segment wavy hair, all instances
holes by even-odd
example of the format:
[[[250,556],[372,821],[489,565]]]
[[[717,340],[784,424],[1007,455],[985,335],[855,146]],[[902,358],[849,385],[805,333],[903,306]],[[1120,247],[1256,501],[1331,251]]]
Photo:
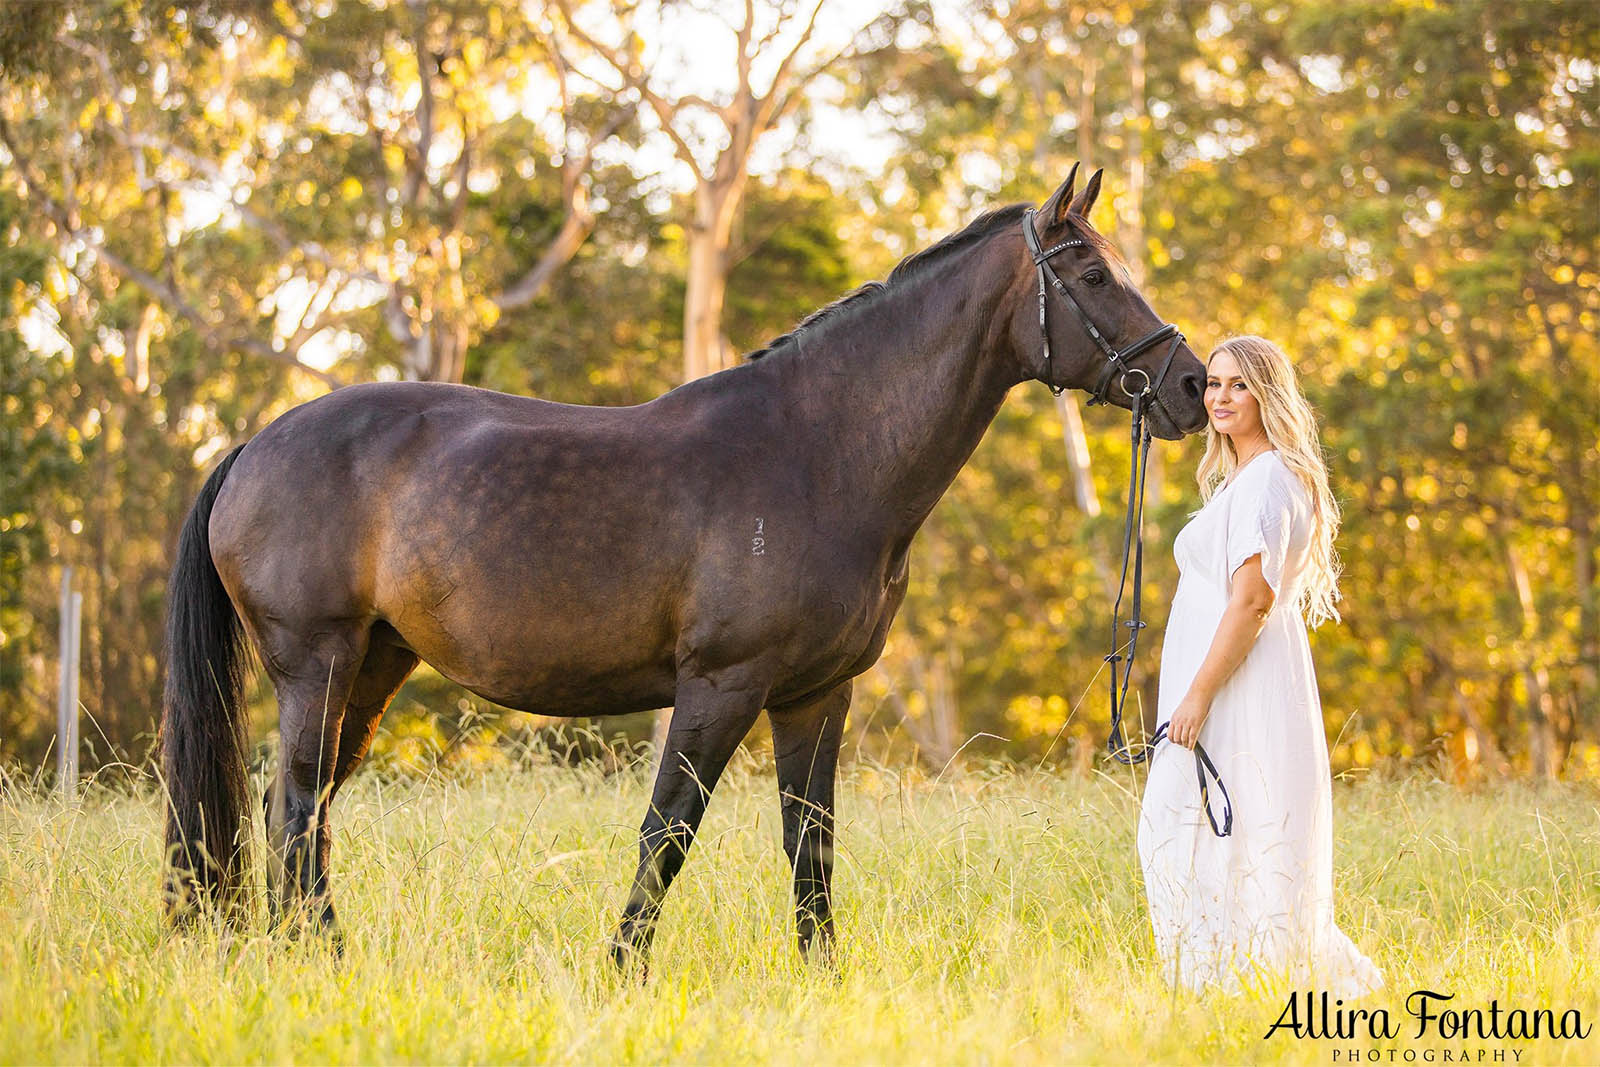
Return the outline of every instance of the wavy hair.
[[[1313,529],[1305,577],[1295,605],[1313,628],[1330,619],[1338,621],[1340,561],[1333,545],[1341,522],[1340,510],[1329,488],[1327,469],[1318,437],[1316,416],[1299,388],[1293,365],[1285,352],[1272,342],[1257,336],[1236,336],[1219,343],[1207,358],[1207,366],[1217,354],[1227,353],[1235,359],[1248,389],[1257,401],[1266,436],[1286,467],[1298,477],[1313,504]],[[1208,425],[1205,451],[1196,474],[1203,501],[1207,502],[1238,465],[1238,457],[1230,438]]]

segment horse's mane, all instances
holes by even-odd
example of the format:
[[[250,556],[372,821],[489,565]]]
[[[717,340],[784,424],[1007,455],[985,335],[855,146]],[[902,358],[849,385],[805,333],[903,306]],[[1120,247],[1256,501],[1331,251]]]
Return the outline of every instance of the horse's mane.
[[[849,308],[870,306],[876,296],[897,284],[922,273],[931,266],[1003,229],[1019,225],[1029,204],[1013,204],[986,212],[965,227],[946,236],[934,244],[905,258],[893,268],[886,280],[868,282],[807,316],[790,331],[772,340],[764,347],[746,356],[746,361],[758,360],[781,348],[795,343],[803,333],[838,316]],[[1075,216],[1069,216],[1069,224],[1082,236],[1093,239],[1100,236]]]

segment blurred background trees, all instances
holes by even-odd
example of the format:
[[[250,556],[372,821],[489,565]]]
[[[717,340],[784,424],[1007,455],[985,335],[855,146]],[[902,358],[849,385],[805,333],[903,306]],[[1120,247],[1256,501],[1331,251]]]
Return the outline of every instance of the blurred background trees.
[[[1436,757],[1458,772],[1600,775],[1600,603],[1595,574],[1600,455],[1598,9],[1582,0],[1533,4],[968,0],[875,7],[827,3],[253,0],[249,3],[77,0],[0,10],[0,760],[36,766],[51,742],[59,567],[75,565],[84,591],[85,762],[144,759],[159,711],[162,593],[175,533],[210,462],[289,407],[342,384],[378,378],[451,380],[576,403],[637,403],[747,350],[989,206],[1044,197],[1075,158],[1109,172],[1096,223],[1117,240],[1153,302],[1202,351],[1231,332],[1263,332],[1294,354],[1323,423],[1335,491],[1344,505],[1345,620],[1312,636],[1337,767]],[[1128,457],[1124,417],[1021,387],[912,550],[912,589],[881,664],[861,680],[851,730],[864,746],[940,766],[958,752],[1087,758],[1106,725],[1101,675]],[[1152,710],[1158,638],[1174,584],[1171,540],[1197,503],[1192,439],[1153,455],[1145,706]],[[397,702],[389,725],[487,710],[424,672]]]

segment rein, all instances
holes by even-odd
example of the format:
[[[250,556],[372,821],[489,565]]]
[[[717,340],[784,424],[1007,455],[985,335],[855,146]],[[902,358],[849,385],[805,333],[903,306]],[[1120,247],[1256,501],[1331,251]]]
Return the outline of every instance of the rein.
[[[1051,258],[1066,249],[1085,246],[1088,242],[1078,237],[1045,249],[1041,246],[1034,221],[1036,212],[1030,209],[1023,218],[1023,236],[1038,273],[1039,322],[1042,336],[1046,385],[1059,397],[1066,387],[1054,382],[1050,342],[1046,323],[1047,287],[1053,287],[1073,311],[1107,360],[1089,405],[1105,403],[1111,383],[1120,371],[1118,385],[1131,402],[1131,461],[1128,502],[1125,517],[1122,566],[1113,614],[1112,651],[1103,658],[1110,666],[1111,725],[1107,745],[1109,754],[1124,766],[1145,762],[1168,733],[1166,723],[1135,753],[1125,741],[1122,723],[1140,632],[1147,624],[1142,620],[1143,528],[1146,468],[1152,436],[1146,404],[1151,401],[1160,406],[1159,389],[1184,338],[1174,324],[1166,323],[1119,351],[1110,344],[1049,264]],[[1202,805],[1216,837],[1230,836],[1234,814],[1227,789],[1205,749],[1197,741],[1193,749]],[[1154,382],[1143,369],[1129,366],[1127,361],[1167,341],[1171,345]],[[1223,818],[1220,826],[1211,808],[1208,775],[1223,796]],[[1131,618],[1124,623],[1120,615],[1131,561],[1133,572]],[[1130,629],[1126,655],[1121,653],[1118,638],[1123,625]],[[1137,393],[1128,387],[1134,374],[1144,380]]]
[[[1122,721],[1140,633],[1147,625],[1142,619],[1143,531],[1146,467],[1152,435],[1144,409],[1145,393],[1132,396],[1132,454],[1124,536],[1122,566],[1113,614],[1112,651],[1103,658],[1110,666],[1111,725],[1107,745],[1110,756],[1126,766],[1148,761],[1160,741],[1168,740],[1168,723],[1163,723],[1147,743],[1136,752],[1125,741]],[[1233,820],[1231,798],[1214,763],[1197,739],[1193,749],[1201,802],[1214,834],[1219,838],[1231,835]],[[1121,618],[1124,589],[1126,585],[1131,555],[1133,566],[1131,618],[1124,623]],[[1208,775],[1222,795],[1223,815],[1220,826],[1211,808]],[[1122,625],[1130,629],[1126,655],[1120,654],[1118,639]]]

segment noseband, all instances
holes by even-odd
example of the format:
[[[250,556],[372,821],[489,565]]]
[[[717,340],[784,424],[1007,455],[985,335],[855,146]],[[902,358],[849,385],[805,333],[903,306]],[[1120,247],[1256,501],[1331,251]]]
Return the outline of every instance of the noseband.
[[[1038,273],[1039,323],[1043,340],[1045,382],[1057,397],[1066,389],[1054,381],[1050,341],[1046,323],[1047,281],[1067,303],[1107,360],[1089,404],[1105,403],[1114,377],[1132,405],[1132,443],[1129,494],[1125,523],[1122,568],[1114,610],[1112,652],[1103,659],[1110,664],[1111,727],[1107,745],[1110,755],[1123,764],[1143,763],[1166,736],[1166,723],[1135,753],[1124,740],[1122,720],[1140,631],[1147,625],[1142,619],[1143,515],[1146,464],[1152,435],[1146,415],[1148,401],[1160,405],[1159,390],[1184,339],[1175,325],[1166,323],[1121,350],[1114,349],[1049,264],[1050,259],[1062,251],[1089,244],[1079,237],[1043,249],[1034,222],[1036,212],[1030,208],[1023,217],[1023,236]],[[1220,838],[1232,834],[1232,804],[1218,771],[1203,747],[1196,741],[1194,754],[1201,801],[1214,833]],[[1153,382],[1143,369],[1129,366],[1129,361],[1165,342],[1170,343],[1159,373]],[[1123,623],[1121,609],[1131,559],[1134,570],[1131,619]],[[1222,793],[1225,814],[1220,825],[1211,810],[1208,775]],[[1131,631],[1125,656],[1118,638],[1124,625]],[[1138,391],[1128,388],[1134,374],[1144,381]]]

